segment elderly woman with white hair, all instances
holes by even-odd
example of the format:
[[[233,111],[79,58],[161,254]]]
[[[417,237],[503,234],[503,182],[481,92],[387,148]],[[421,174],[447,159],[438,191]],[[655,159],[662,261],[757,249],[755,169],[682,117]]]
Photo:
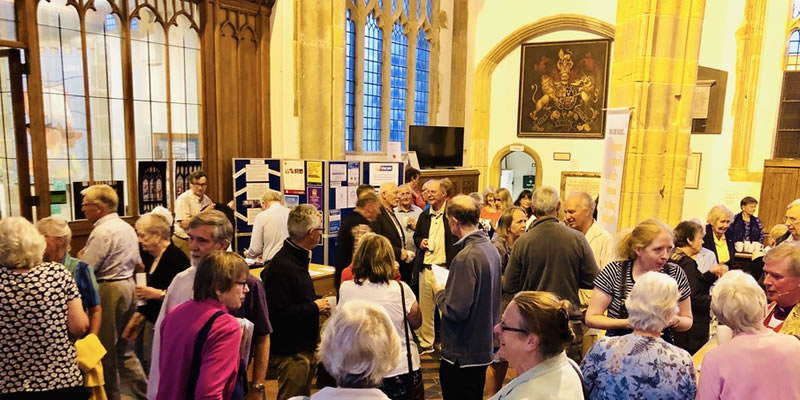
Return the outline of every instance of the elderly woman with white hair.
[[[706,233],[703,239],[703,247],[713,252],[716,256],[717,263],[727,264],[728,266],[732,265],[735,255],[734,241],[728,232],[729,228],[734,216],[733,212],[723,205],[716,205],[710,210],[707,218]]]
[[[581,365],[590,399],[694,399],[696,392],[695,370],[691,355],[684,350],[661,339],[661,332],[677,314],[679,293],[676,280],[665,274],[652,271],[639,276],[626,301],[628,313],[628,322],[633,329],[632,333],[621,336],[600,338],[585,357]]]
[[[348,399],[369,400],[390,400],[379,388],[385,375],[394,368],[400,355],[400,341],[392,322],[383,308],[363,300],[353,300],[341,306],[326,323],[323,329],[317,356],[336,381],[337,387],[326,387],[310,397],[311,400]],[[297,396],[291,399],[298,400],[309,397]]]
[[[741,271],[735,270],[727,273],[720,278],[712,290],[711,308],[718,321],[732,329],[734,338],[708,351],[703,359],[697,399],[732,399],[736,398],[785,399],[800,399],[800,340],[793,336],[775,333],[763,325],[767,300],[763,291],[753,277]]]
[[[143,316],[145,320],[142,340],[144,364],[149,364],[155,323],[159,314],[166,291],[175,276],[190,266],[190,261],[183,251],[170,240],[172,235],[171,225],[165,216],[152,212],[143,215],[137,220],[135,227],[140,246],[140,254],[146,276],[146,285],[135,286],[135,294],[137,299],[144,300],[145,304],[138,306],[137,313]]]
[[[89,317],[89,328],[88,333],[98,335],[102,320],[102,308],[100,302],[99,288],[93,268],[85,262],[73,257],[69,254],[72,232],[67,222],[63,219],[51,216],[41,219],[36,223],[36,227],[46,240],[46,246],[43,258],[44,262],[60,263],[72,274],[80,294],[83,306]]]
[[[76,349],[70,338],[81,338],[86,332],[89,322],[83,308],[78,289],[70,273],[61,265],[50,262],[43,262],[42,256],[46,247],[45,239],[30,222],[20,217],[11,217],[0,220],[0,372],[0,398],[29,399],[88,399],[88,392],[82,387],[83,381],[76,359]]]

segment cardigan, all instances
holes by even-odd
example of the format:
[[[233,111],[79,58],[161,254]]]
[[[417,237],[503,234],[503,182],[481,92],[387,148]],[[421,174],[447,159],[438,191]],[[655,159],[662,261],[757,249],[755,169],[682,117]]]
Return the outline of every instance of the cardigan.
[[[717,253],[716,246],[714,240],[714,234],[711,225],[707,223],[706,228],[706,233],[703,239],[703,247],[712,251],[716,257],[717,263],[719,260]],[[734,242],[726,231],[725,238],[727,243],[728,251],[730,256],[730,260],[726,264],[730,265],[734,262],[736,251],[735,253]]]

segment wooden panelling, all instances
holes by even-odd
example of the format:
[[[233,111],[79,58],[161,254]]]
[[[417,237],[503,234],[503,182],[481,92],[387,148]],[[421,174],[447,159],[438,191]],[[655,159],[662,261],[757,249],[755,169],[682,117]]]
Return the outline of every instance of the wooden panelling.
[[[219,0],[208,3],[205,9],[210,15],[206,20],[201,39],[203,44],[203,66],[213,66],[213,71],[204,73],[205,143],[205,168],[210,178],[209,194],[217,201],[226,201],[232,198],[232,170],[231,159],[238,157],[269,157],[271,152],[269,124],[269,17],[274,0],[254,2],[235,0]]]
[[[453,195],[462,194],[467,194],[479,191],[479,179],[480,173],[477,169],[461,168],[459,169],[438,169],[422,170],[419,185],[419,189],[427,180],[448,178],[454,183],[454,191]]]

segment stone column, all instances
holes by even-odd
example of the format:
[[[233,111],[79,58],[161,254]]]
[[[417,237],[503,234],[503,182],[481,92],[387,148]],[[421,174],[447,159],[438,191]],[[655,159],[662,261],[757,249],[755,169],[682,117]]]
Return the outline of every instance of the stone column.
[[[620,0],[618,4],[609,107],[632,107],[630,129],[625,161],[618,228],[622,229],[634,226],[643,219],[654,217],[674,226],[681,219],[687,161],[690,150],[691,108],[697,72],[705,0],[678,1],[658,0],[644,2],[636,0]]]

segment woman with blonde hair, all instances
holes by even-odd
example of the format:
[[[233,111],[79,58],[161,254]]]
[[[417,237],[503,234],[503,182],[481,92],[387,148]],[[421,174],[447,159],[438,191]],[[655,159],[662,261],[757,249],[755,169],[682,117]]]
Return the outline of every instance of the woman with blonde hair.
[[[632,329],[631,333],[621,336],[607,336],[600,338],[584,358],[581,365],[590,399],[653,399],[694,400],[696,392],[696,377],[692,356],[686,351],[663,340],[661,333],[674,319],[678,310],[677,301],[680,295],[676,281],[667,275],[653,271],[640,275],[625,302],[629,315],[627,322]]]
[[[763,324],[766,314],[767,299],[763,291],[754,278],[741,271],[734,270],[727,273],[720,278],[712,290],[711,308],[719,323],[728,326],[733,332],[733,338],[708,351],[702,361],[702,378],[699,383],[697,400],[713,399],[755,398],[764,399],[800,399],[800,380],[798,376],[800,369],[800,342],[794,336],[775,333]]]
[[[0,398],[29,399],[86,399],[90,395],[83,387],[83,379],[76,360],[76,349],[71,339],[82,338],[89,326],[89,320],[83,309],[80,293],[72,276],[61,264],[42,261],[46,246],[45,239],[30,222],[21,217],[7,217],[0,220],[0,372]]]
[[[631,231],[623,235],[618,244],[617,253],[622,260],[610,262],[595,279],[595,287],[586,314],[586,323],[589,327],[607,330],[607,336],[621,336],[632,332],[625,301],[639,277],[650,271],[662,272],[676,280],[680,291],[680,297],[678,303],[679,311],[665,327],[680,331],[686,331],[692,326],[693,320],[690,301],[691,289],[684,271],[677,265],[668,261],[673,250],[673,240],[672,231],[666,224],[654,219],[648,219],[641,222]],[[671,334],[668,330],[664,338],[671,342]]]
[[[703,247],[714,252],[718,263],[722,263],[731,265],[735,255],[734,240],[728,236],[728,229],[733,219],[733,212],[723,205],[716,205],[710,210],[707,218],[706,233],[704,237]]]
[[[495,199],[495,190],[493,186],[488,186],[483,193],[483,204],[481,205],[481,209],[480,218],[483,220],[490,220],[493,228],[497,229],[498,220],[501,216],[502,212],[503,211],[498,209]]]
[[[361,238],[354,254],[352,270],[355,279],[342,282],[339,291],[339,306],[358,301],[366,301],[381,307],[390,318],[395,332],[399,335],[397,350],[400,355],[380,383],[380,389],[392,400],[424,399],[424,392],[418,347],[410,337],[422,322],[422,315],[414,293],[405,282],[392,280],[397,268],[391,243],[385,237],[372,233],[367,233]]]
[[[546,292],[524,291],[516,294],[504,312],[499,322],[494,328],[495,335],[499,338],[500,346],[498,356],[507,359],[518,375],[494,396],[490,400],[533,399],[545,398],[556,400],[569,400],[583,398],[583,390],[582,377],[577,365],[566,356],[565,348],[573,339],[573,333],[569,325],[569,311],[571,306],[568,301],[559,299],[556,295]]]
[[[495,199],[496,209],[501,212],[513,206],[511,193],[508,189],[504,188],[499,188],[495,194]]]

